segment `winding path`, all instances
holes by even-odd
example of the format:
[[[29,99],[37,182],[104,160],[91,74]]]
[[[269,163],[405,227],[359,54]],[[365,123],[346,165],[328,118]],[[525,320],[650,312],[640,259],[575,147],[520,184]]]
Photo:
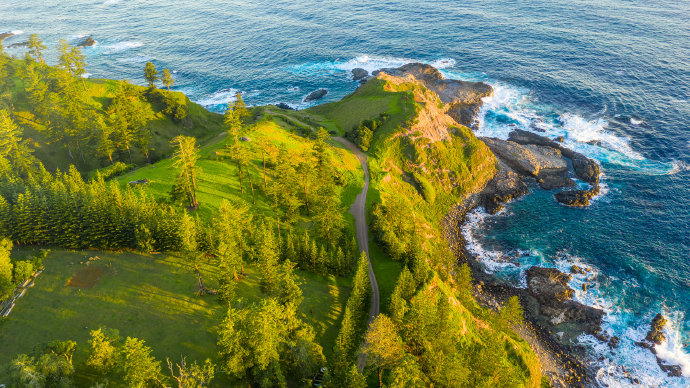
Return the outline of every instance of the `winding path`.
[[[358,245],[361,251],[366,252],[368,259],[370,257],[368,241],[368,225],[366,219],[366,199],[370,180],[367,162],[367,156],[352,143],[344,138],[338,137],[332,138],[346,146],[350,151],[354,153],[359,160],[365,175],[364,185],[361,193],[357,196],[355,201],[351,207],[350,212],[355,218],[356,222],[356,232]],[[380,310],[380,296],[377,282],[370,259],[368,271],[372,290],[368,324],[369,326],[379,314]],[[361,372],[366,364],[366,354],[360,353],[357,360],[357,367]]]
[[[367,162],[367,156],[354,144],[345,138],[339,137],[333,137],[333,139],[341,143],[357,157],[361,164],[365,177],[364,185],[362,191],[356,198],[350,209],[350,213],[354,216],[356,223],[356,233],[357,241],[360,251],[364,251],[369,259],[368,272],[372,291],[371,298],[369,316],[367,326],[370,325],[380,312],[380,295],[378,285],[372,265],[369,250],[368,225],[366,219],[366,200],[370,179]],[[312,126],[290,116],[270,110],[266,110],[266,113],[284,117],[307,127],[312,127]],[[366,365],[367,357],[365,353],[359,353],[357,360],[357,368],[361,373]]]

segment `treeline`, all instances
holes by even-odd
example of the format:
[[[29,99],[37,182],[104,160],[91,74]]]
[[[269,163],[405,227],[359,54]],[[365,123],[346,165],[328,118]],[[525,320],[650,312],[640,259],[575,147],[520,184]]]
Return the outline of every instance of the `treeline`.
[[[95,102],[85,80],[86,70],[85,56],[79,47],[73,47],[63,40],[58,44],[57,66],[46,65],[43,54],[46,47],[36,35],[31,35],[25,57],[20,60],[10,57],[0,49],[0,113],[14,123],[9,125],[5,117],[0,124],[0,136],[11,136],[25,149],[33,147],[36,135],[44,138],[46,144],[57,145],[68,154],[71,163],[92,168],[105,163],[114,163],[115,159],[132,163],[133,159],[132,152],[136,150],[148,160],[152,135],[149,125],[151,118],[149,104],[179,123],[190,125],[185,102],[180,102],[170,92],[156,89],[154,83],[145,91],[125,81],[117,82],[117,89],[112,97],[102,102],[102,108]],[[23,161],[23,155],[15,152],[13,168],[25,176],[29,174],[31,165]],[[94,166],[94,154],[102,161]],[[173,83],[172,77],[168,76],[166,87]]]
[[[117,182],[106,183],[99,177],[89,182],[85,181],[73,166],[67,173],[57,172],[54,176],[44,171],[40,178],[23,183],[0,182],[0,234],[24,245],[58,246],[75,249],[94,247],[106,249],[151,247],[151,250],[174,250],[180,245],[180,214],[168,205],[160,204],[144,193],[130,189],[122,190]]]
[[[380,114],[377,118],[362,121],[349,132],[347,132],[347,137],[360,147],[365,153],[369,149],[374,136],[374,132],[388,120],[390,116],[385,112]]]
[[[9,239],[3,238],[0,241],[0,302],[11,296],[15,288],[20,286],[38,270],[42,268],[42,264],[49,251],[43,249],[38,253],[23,260],[11,260],[10,255],[13,245]]]
[[[88,356],[85,361],[75,364],[73,358],[78,345],[75,341],[52,341],[39,346],[30,354],[21,354],[14,358],[7,367],[9,368],[12,386],[21,387],[75,387],[75,375],[88,376],[99,388],[113,384],[120,386],[137,387],[170,386],[171,381],[180,388],[206,387],[215,377],[216,366],[208,359],[199,365],[196,361],[189,365],[183,356],[178,363],[166,359],[167,368],[163,368],[161,361],[151,355],[152,349],[146,345],[145,341],[131,337],[121,338],[117,330],[106,328],[91,330],[88,345]]]

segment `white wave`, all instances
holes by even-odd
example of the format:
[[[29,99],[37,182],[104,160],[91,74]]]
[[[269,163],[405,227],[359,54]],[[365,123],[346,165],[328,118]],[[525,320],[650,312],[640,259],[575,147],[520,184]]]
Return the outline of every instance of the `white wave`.
[[[237,100],[236,97],[238,90],[233,88],[229,88],[225,89],[222,89],[213,93],[204,96],[200,98],[195,101],[199,104],[206,107],[212,106],[223,105]]]
[[[104,54],[112,54],[144,46],[143,43],[138,41],[124,41],[120,42],[103,46]]]
[[[296,86],[289,86],[288,88],[287,86],[287,91],[292,92],[296,92],[300,90],[300,87]]]
[[[20,35],[24,34],[24,31],[22,30],[11,30],[13,31],[8,31],[14,36]]]
[[[88,78],[93,74],[91,73],[84,73],[80,76],[83,78]]]
[[[644,160],[645,158],[638,152],[632,149],[629,138],[623,136],[617,135],[606,129],[609,122],[601,118],[589,121],[576,114],[566,113],[560,116],[566,133],[566,138],[581,143],[585,143],[597,145],[604,148],[618,152],[633,160]]]
[[[351,71],[356,68],[362,68],[370,73],[385,68],[396,68],[409,63],[413,63],[417,62],[429,64],[439,69],[453,68],[457,62],[451,58],[443,58],[433,61],[422,61],[410,58],[368,55],[361,55],[348,60],[339,60],[322,62],[308,63],[295,66],[291,68],[295,73],[303,75],[310,75],[314,73],[329,74],[345,73],[349,76]]]
[[[644,120],[634,118],[630,118],[630,123],[633,125],[640,125],[644,123]]]

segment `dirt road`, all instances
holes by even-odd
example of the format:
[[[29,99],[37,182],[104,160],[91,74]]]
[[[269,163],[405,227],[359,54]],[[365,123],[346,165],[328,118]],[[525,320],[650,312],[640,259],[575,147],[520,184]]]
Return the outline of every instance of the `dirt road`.
[[[356,155],[360,162],[365,175],[364,185],[362,191],[357,197],[350,210],[356,221],[356,232],[358,245],[361,251],[365,252],[369,258],[368,231],[368,225],[366,219],[366,198],[370,180],[367,162],[367,156],[352,143],[344,138],[338,137],[332,138],[343,144],[352,152]],[[372,290],[368,324],[371,324],[375,317],[379,315],[380,309],[380,298],[378,284],[370,261],[369,264],[369,277]],[[357,366],[361,372],[366,364],[366,355],[362,352],[358,357]]]

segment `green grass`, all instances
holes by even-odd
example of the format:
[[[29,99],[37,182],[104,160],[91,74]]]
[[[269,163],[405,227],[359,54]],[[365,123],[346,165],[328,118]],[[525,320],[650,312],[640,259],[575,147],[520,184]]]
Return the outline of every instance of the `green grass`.
[[[101,326],[117,329],[122,337],[130,336],[143,339],[152,347],[154,356],[161,360],[170,357],[173,361],[183,355],[190,361],[216,357],[216,327],[222,319],[225,309],[213,296],[198,297],[194,294],[197,281],[191,265],[179,257],[170,254],[146,255],[123,252],[68,251],[58,250],[49,254],[45,261],[45,270],[37,279],[34,286],[20,299],[9,317],[0,321],[0,366],[4,366],[19,353],[30,353],[36,345],[54,340],[74,340],[79,342],[74,364],[81,364],[87,356],[89,332]],[[350,291],[350,279],[320,276],[296,270],[305,297],[300,309],[301,317],[314,327],[317,341],[322,345],[327,356],[331,353],[344,307]],[[101,259],[93,262],[88,267],[103,269],[104,274],[91,289],[80,289],[65,285],[72,275],[87,265],[79,263],[97,255]],[[247,275],[238,288],[236,306],[255,302],[264,296],[260,289],[256,270],[250,265],[245,267]],[[206,285],[211,288],[217,287],[217,273],[214,264],[202,263],[201,269]],[[0,367],[0,381],[7,381],[6,369]]]
[[[156,161],[171,155],[170,139],[180,134],[196,137],[201,143],[206,143],[223,131],[222,115],[211,112],[192,102],[181,92],[172,92],[173,97],[179,102],[187,106],[189,121],[185,123],[177,123],[160,111],[164,107],[144,101],[143,106],[148,121],[147,126],[151,134],[149,147],[150,161]],[[72,149],[72,157],[66,146],[52,143],[44,135],[42,126],[36,126],[32,108],[25,94],[23,82],[19,76],[14,76],[14,86],[11,90],[14,109],[13,114],[25,130],[24,137],[29,139],[35,150],[34,154],[50,172],[58,168],[65,172],[71,164],[76,165],[82,173],[86,174],[90,171],[108,164],[107,158],[98,157],[91,152],[82,157],[77,149]],[[116,80],[96,79],[85,79],[85,91],[87,104],[105,118],[105,112],[121,82]],[[148,163],[144,153],[133,145],[132,154],[134,163],[140,165]],[[129,157],[126,151],[120,151],[113,155],[114,160],[129,163]],[[143,94],[148,88],[134,85],[134,88]],[[23,65],[23,61],[12,62],[16,69]],[[83,88],[79,83],[78,88]]]
[[[252,205],[252,195],[247,177],[244,175],[244,193],[241,192],[237,165],[227,158],[217,155],[217,151],[221,150],[232,141],[222,134],[216,138],[216,142],[201,148],[201,157],[197,164],[201,170],[197,194],[200,205],[198,212],[203,219],[208,219],[218,208],[222,200],[236,201],[250,204],[254,214],[273,215],[272,203],[264,191],[261,146],[263,142],[271,144],[275,147],[283,147],[298,154],[311,147],[311,141],[291,132],[278,122],[264,120],[256,124],[246,135],[252,140],[244,144],[251,153],[249,171],[255,192],[256,203]],[[167,198],[170,192],[178,171],[173,167],[173,160],[167,159],[154,164],[140,168],[118,178],[123,187],[127,182],[146,178],[151,182],[144,188],[158,198]],[[356,157],[337,142],[333,141],[331,151],[333,162],[345,178],[347,183],[342,192],[341,203],[347,210],[363,186],[363,172]],[[272,177],[268,176],[269,185]]]

